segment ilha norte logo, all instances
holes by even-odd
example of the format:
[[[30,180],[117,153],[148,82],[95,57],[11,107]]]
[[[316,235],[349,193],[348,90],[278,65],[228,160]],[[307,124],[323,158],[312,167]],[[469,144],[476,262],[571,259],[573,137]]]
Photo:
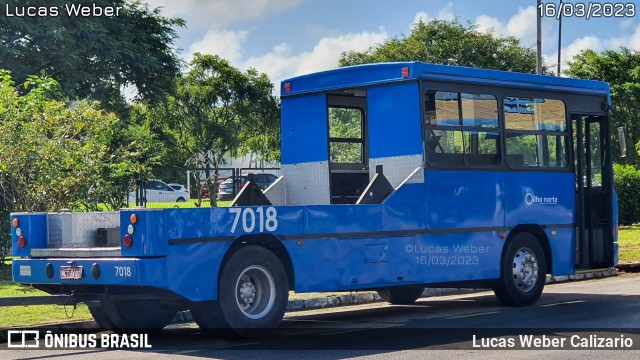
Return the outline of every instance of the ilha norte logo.
[[[557,205],[558,203],[558,198],[554,196],[548,197],[540,197],[536,195],[532,192],[528,192],[525,196],[525,202],[527,206],[534,205],[532,204],[549,205]]]

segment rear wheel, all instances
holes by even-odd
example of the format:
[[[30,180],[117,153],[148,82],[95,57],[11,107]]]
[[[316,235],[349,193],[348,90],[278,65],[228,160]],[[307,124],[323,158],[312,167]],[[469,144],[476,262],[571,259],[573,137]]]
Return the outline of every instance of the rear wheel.
[[[508,245],[502,260],[501,277],[498,283],[493,289],[496,296],[501,303],[508,306],[523,306],[535,303],[540,297],[544,287],[546,279],[546,261],[543,249],[537,238],[528,233],[521,233],[516,235]]]
[[[392,304],[410,304],[416,301],[421,296],[424,291],[424,287],[420,286],[408,286],[404,287],[393,287],[377,290],[378,293],[382,299]]]
[[[177,312],[176,308],[156,300],[116,300],[108,299],[100,301],[91,301],[87,302],[89,310],[100,327],[104,329],[136,329],[159,330],[169,324]]]
[[[183,197],[179,197],[176,201],[177,202],[182,203],[180,202],[185,202],[185,199]]]
[[[282,320],[288,301],[288,279],[284,268],[277,257],[267,249],[257,246],[247,246],[235,252],[223,266],[219,276],[218,291],[218,301],[192,303],[192,314],[197,324],[205,331],[225,335],[234,334],[243,337],[255,337],[267,335],[269,331],[277,327]]]

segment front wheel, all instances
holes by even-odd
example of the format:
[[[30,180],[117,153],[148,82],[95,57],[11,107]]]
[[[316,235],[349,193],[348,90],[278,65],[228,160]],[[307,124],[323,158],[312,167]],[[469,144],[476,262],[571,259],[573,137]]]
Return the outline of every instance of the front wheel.
[[[541,295],[546,281],[546,261],[543,249],[537,238],[528,233],[521,233],[516,235],[508,245],[502,260],[501,271],[501,278],[497,284],[493,289],[496,296],[501,303],[508,306],[523,306],[535,303]]]
[[[247,246],[235,252],[223,266],[219,276],[218,293],[218,301],[192,303],[192,313],[197,324],[204,330],[218,334],[226,334],[230,333],[248,338],[267,335],[269,331],[277,327],[282,319],[288,303],[288,279],[284,268],[280,261],[271,251],[259,246]]]

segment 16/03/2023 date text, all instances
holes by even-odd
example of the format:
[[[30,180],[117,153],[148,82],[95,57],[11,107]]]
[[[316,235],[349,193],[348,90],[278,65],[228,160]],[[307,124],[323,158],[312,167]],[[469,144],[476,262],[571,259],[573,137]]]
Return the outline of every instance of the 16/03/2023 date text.
[[[537,7],[538,12],[541,17],[550,17],[558,19],[561,17],[576,17],[588,19],[595,18],[626,17],[634,17],[636,14],[636,4],[631,2],[624,3],[620,2],[562,2],[558,4],[549,2],[551,3],[542,3]]]

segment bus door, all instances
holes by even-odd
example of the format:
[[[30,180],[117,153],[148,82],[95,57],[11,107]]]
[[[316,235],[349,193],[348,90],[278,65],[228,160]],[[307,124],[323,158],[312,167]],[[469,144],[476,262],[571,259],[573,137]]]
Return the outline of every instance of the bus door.
[[[327,95],[329,139],[330,204],[355,204],[369,182],[369,165],[367,139],[367,102],[364,90],[359,90],[347,95]]]
[[[612,198],[613,194],[611,161],[610,157],[608,124],[606,116],[572,114],[572,124],[574,145],[573,147],[575,167],[576,189],[576,268],[588,269],[609,267],[613,265],[613,239]]]

